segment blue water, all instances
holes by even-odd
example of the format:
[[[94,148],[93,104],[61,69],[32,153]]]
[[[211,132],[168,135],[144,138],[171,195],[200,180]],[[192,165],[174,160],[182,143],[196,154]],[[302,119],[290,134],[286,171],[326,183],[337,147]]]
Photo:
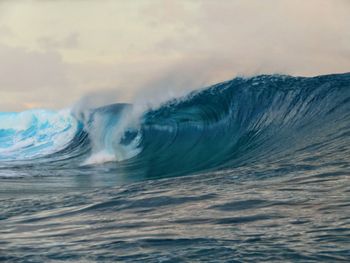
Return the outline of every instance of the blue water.
[[[59,111],[33,110],[17,113],[0,113],[0,261],[27,262],[59,262],[63,260],[77,262],[345,262],[350,260],[350,73],[309,78],[274,75],[265,75],[248,78],[238,78],[176,98],[151,108],[128,104],[115,104],[93,109],[81,106]]]

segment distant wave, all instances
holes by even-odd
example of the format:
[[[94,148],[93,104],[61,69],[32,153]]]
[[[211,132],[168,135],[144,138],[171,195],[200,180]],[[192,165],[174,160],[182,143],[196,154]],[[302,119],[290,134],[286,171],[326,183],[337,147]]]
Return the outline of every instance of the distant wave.
[[[314,157],[324,154],[342,154],[333,150],[341,148],[343,144],[349,142],[350,126],[350,73],[309,78],[278,75],[265,75],[248,78],[238,78],[168,101],[156,109],[148,109],[141,113],[135,111],[135,105],[125,104],[114,104],[95,109],[83,111],[69,110],[54,111],[46,110],[32,110],[19,113],[0,113],[0,168],[28,166],[35,160],[36,165],[46,165],[59,164],[66,167],[89,167],[113,162],[121,169],[131,174],[141,172],[152,177],[163,177],[196,173],[202,171],[212,171],[276,160]]]

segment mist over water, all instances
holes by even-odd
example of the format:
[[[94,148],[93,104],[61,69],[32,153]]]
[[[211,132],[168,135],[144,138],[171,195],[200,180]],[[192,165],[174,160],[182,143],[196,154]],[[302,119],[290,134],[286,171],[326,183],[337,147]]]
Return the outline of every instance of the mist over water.
[[[105,102],[103,94],[100,100],[83,99],[72,108],[60,111],[33,110],[16,113],[0,113],[0,245],[0,260],[44,261],[57,260],[154,262],[160,259],[165,262],[194,261],[275,261],[332,262],[349,260],[350,216],[348,211],[350,186],[348,177],[350,170],[350,74],[335,74],[309,78],[280,75],[262,75],[248,78],[240,77],[183,95],[155,92],[149,95],[153,100],[135,98],[133,104]]]

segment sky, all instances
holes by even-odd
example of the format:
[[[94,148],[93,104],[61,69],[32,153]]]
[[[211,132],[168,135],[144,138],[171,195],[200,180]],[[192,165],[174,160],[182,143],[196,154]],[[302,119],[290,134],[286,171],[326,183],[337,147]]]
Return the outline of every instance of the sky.
[[[0,111],[19,111],[34,108],[48,108],[57,109],[69,107],[85,95],[97,96],[103,94],[112,102],[129,102],[141,97],[152,97],[162,94],[176,94],[240,76],[248,76],[260,74],[284,74],[309,76],[350,71],[350,0],[344,0],[148,0],[129,1],[119,0],[75,0],[48,1],[44,0],[0,0]]]

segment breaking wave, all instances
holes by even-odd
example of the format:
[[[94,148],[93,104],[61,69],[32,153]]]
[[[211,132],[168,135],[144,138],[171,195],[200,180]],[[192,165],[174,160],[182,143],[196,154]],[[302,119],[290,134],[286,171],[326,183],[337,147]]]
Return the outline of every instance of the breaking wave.
[[[38,165],[42,167],[89,167],[109,165],[132,175],[141,174],[150,177],[164,177],[196,173],[203,171],[213,171],[248,165],[257,165],[262,162],[273,162],[279,160],[305,160],[313,157],[317,163],[317,156],[340,156],[349,150],[343,145],[349,145],[350,123],[350,73],[309,78],[277,75],[265,75],[249,78],[238,78],[201,90],[193,92],[184,97],[173,99],[154,109],[147,109],[141,113],[135,110],[135,105],[127,104],[115,104],[93,109],[84,110],[70,109],[58,111],[44,110],[33,110],[17,113],[0,113],[0,169]]]

